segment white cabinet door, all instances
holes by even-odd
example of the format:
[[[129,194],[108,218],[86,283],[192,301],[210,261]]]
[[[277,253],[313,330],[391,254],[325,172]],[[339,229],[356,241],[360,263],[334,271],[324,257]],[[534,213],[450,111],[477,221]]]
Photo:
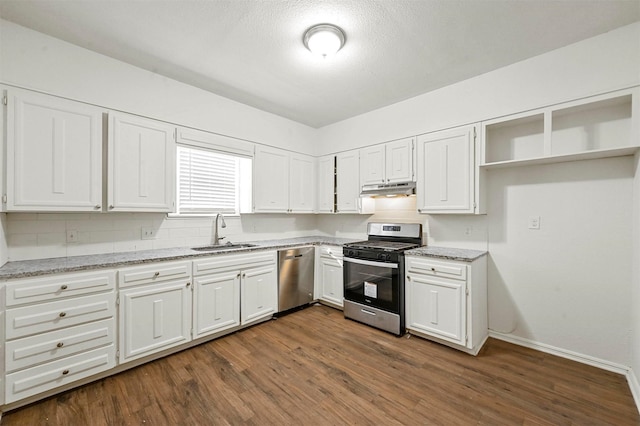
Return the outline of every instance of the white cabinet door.
[[[350,151],[338,154],[336,159],[337,199],[337,212],[342,213],[359,213],[359,196],[360,192],[359,175],[359,153],[357,149]]]
[[[109,112],[108,174],[108,211],[125,211],[170,212],[174,211],[175,175],[175,127],[158,121],[121,113]]]
[[[32,92],[10,89],[7,93],[7,211],[100,211],[102,200],[102,110],[80,103]]]
[[[360,185],[378,184],[386,183],[385,170],[385,145],[377,145],[360,149],[359,155],[360,177]]]
[[[443,279],[417,274],[408,274],[406,301],[407,306],[406,313],[406,324],[407,328],[419,331],[450,342],[462,345],[466,345],[466,281],[460,281]]]
[[[191,341],[190,331],[191,327],[191,301],[192,295],[189,278],[153,285],[145,285],[120,291],[120,304],[119,309],[120,321],[119,346],[121,363],[152,354],[159,351]]]
[[[414,139],[410,138],[391,142],[385,144],[385,175],[387,183],[391,183],[415,181],[413,164],[414,160],[413,150],[414,146]]]
[[[474,213],[475,209],[474,170],[475,165],[474,156],[475,126],[466,126],[456,129],[423,135],[418,138],[418,172],[417,195],[418,210],[422,213]]]
[[[321,292],[320,298],[324,300],[343,307],[343,267],[340,259],[334,258],[320,257],[320,270]]]
[[[194,279],[194,308],[193,317],[195,338],[218,332],[240,325],[240,271],[229,271],[200,277]]]
[[[317,191],[317,213],[333,213],[335,206],[335,155],[330,155],[322,157],[318,158]]]
[[[245,325],[272,315],[277,312],[278,302],[278,294],[277,271],[276,264],[262,268],[250,269],[242,272],[241,283],[241,324]]]
[[[253,192],[254,200],[254,212],[287,212],[289,208],[289,153],[278,149],[261,146],[256,146],[254,162]]]
[[[315,211],[316,191],[316,161],[314,157],[300,154],[290,154],[290,176],[288,188],[289,188],[289,211],[295,213],[312,213]]]

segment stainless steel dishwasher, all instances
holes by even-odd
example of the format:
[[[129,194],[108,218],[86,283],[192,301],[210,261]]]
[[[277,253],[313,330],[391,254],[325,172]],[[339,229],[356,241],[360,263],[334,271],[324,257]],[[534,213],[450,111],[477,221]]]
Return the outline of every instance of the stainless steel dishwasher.
[[[278,313],[308,304],[313,300],[314,286],[314,247],[303,247],[294,249],[278,250],[278,290],[279,294]]]

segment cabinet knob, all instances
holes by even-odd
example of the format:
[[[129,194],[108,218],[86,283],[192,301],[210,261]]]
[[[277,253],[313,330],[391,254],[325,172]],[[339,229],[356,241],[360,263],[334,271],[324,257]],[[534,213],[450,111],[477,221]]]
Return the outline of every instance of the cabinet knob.
[[[190,287],[191,283],[189,282],[187,282],[186,285],[186,287]]]
[[[237,278],[240,278],[241,277],[241,273],[238,273],[237,276]]]
[[[242,276],[244,278],[246,278],[246,273],[243,273]]]
[[[59,348],[63,347],[64,345],[64,343],[62,342],[58,342],[60,343],[57,343],[56,347]]]
[[[69,374],[69,370],[67,369],[63,371],[62,374],[62,375],[66,375]]]
[[[66,316],[66,312],[60,312],[59,314],[59,318],[60,316],[61,318]]]
[[[101,208],[101,204],[100,206],[99,204],[94,207],[95,210],[100,210]]]
[[[157,278],[160,274],[160,272],[155,272],[154,274],[154,278]]]
[[[432,266],[431,271],[435,272],[437,270],[433,267]]]
[[[408,276],[405,278],[409,281],[411,281],[411,278],[412,277]]]
[[[114,209],[114,205],[109,205],[109,209]]]
[[[65,290],[69,287],[65,284],[64,284],[60,287],[61,290]]]

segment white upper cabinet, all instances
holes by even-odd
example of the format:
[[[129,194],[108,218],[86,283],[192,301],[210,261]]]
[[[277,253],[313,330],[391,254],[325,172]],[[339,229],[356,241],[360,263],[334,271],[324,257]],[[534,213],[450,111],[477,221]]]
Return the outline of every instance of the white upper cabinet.
[[[253,182],[254,212],[287,212],[289,208],[288,197],[289,175],[289,153],[279,149],[257,145],[255,149]]]
[[[408,138],[360,149],[360,175],[361,185],[393,183],[414,181],[414,157],[413,153],[414,143],[414,138]]]
[[[329,155],[318,158],[317,166],[317,213],[333,213],[335,210],[335,167],[336,155]]]
[[[316,196],[316,186],[315,182],[316,176],[316,158],[309,156],[300,154],[292,153],[290,157],[289,190],[289,212],[312,213],[315,211]]]
[[[385,145],[377,145],[360,149],[360,179],[362,185],[377,184],[386,183],[385,170]]]
[[[483,122],[481,167],[492,168],[571,161],[634,154],[640,146],[637,124],[640,109],[639,88],[634,88],[591,97]]]
[[[359,213],[360,190],[359,177],[359,154],[358,149],[338,154],[336,158],[336,175],[337,213]]]
[[[481,183],[477,163],[475,158],[477,127],[472,125],[449,130],[422,135],[418,137],[418,172],[417,195],[418,212],[423,213],[483,213],[480,209],[479,194]]]
[[[7,211],[101,211],[102,197],[102,110],[85,104],[28,91],[12,89],[6,91],[7,101]]]
[[[166,123],[128,114],[109,112],[108,170],[108,211],[171,212],[175,210],[175,127]]]
[[[281,212],[288,213],[313,213],[315,209],[315,182],[316,176],[315,159],[310,156],[288,152],[284,150],[257,145],[255,149],[253,190],[254,198],[254,212],[275,213]]]

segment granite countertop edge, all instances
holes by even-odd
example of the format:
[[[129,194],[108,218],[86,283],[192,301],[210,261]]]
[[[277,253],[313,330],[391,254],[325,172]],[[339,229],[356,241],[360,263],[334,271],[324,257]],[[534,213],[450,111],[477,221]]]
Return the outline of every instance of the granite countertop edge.
[[[339,246],[359,240],[352,239],[320,236],[312,236],[273,240],[251,241],[243,242],[237,244],[253,244],[253,247],[233,248],[215,251],[196,251],[189,247],[185,247],[114,253],[17,261],[8,262],[0,268],[0,280],[34,277],[60,273],[77,272],[108,268],[123,267],[166,261],[174,261],[231,254],[248,253],[255,251],[270,250],[276,250],[294,247],[328,245]],[[426,246],[406,251],[405,255],[424,256],[444,259],[470,262],[486,254],[487,251]]]
[[[405,255],[414,256],[422,256],[458,261],[471,262],[479,258],[488,254],[488,251],[445,247],[427,246],[417,248],[405,251]]]
[[[272,250],[295,247],[327,245],[342,246],[347,243],[357,241],[352,239],[329,237],[300,237],[294,238],[275,240],[249,241],[236,244],[253,244],[253,247],[232,248],[214,251],[196,251],[189,247],[185,247],[114,253],[17,261],[8,262],[0,268],[0,280],[33,277],[59,273],[76,272],[98,269],[131,266],[166,261],[173,261],[232,254],[248,253],[253,251]]]

